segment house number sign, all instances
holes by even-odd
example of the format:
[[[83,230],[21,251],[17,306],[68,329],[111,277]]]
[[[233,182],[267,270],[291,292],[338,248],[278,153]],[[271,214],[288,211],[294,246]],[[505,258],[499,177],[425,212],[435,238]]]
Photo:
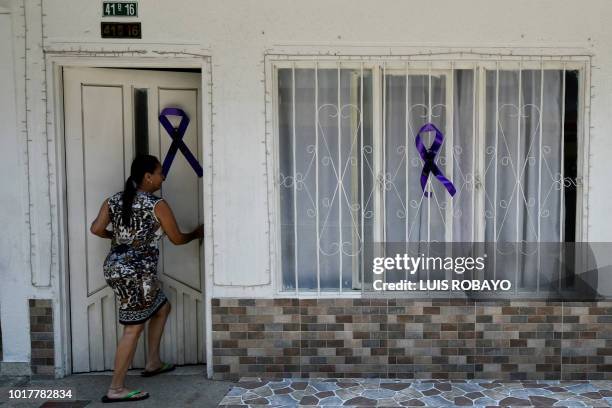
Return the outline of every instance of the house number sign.
[[[138,11],[137,2],[118,2],[104,1],[102,7],[103,7],[102,14],[103,17],[138,17]]]
[[[139,22],[130,23],[116,22],[101,22],[101,38],[115,38],[134,39],[138,39],[142,38],[141,29],[141,23]]]

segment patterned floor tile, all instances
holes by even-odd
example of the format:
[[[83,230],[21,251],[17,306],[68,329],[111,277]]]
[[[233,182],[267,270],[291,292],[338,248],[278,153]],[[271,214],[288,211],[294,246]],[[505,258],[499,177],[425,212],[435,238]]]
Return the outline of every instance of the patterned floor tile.
[[[245,378],[231,388],[221,402],[219,406],[248,407],[343,407],[392,407],[411,406],[434,407],[509,407],[521,406],[588,407],[612,407],[612,381],[510,381],[488,380],[416,380],[345,378],[338,379],[320,378],[303,379],[289,378],[270,380],[259,378]]]

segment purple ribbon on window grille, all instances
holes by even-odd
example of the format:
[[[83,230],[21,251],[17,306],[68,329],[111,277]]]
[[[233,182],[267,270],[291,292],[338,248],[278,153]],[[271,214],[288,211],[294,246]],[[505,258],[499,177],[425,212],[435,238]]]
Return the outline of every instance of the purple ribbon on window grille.
[[[163,176],[167,176],[168,172],[178,150],[182,152],[185,158],[199,177],[203,176],[203,170],[197,159],[196,159],[182,139],[184,136],[190,121],[189,118],[183,110],[178,108],[164,108],[159,115],[159,121],[172,139],[172,142],[163,162],[162,169]],[[168,115],[182,117],[178,127],[174,128],[167,117]]]
[[[431,192],[425,191],[428,178],[431,172],[444,186],[450,195],[454,197],[456,190],[452,182],[446,178],[442,172],[435,163],[435,159],[444,140],[444,136],[440,130],[432,123],[425,123],[419,130],[415,138],[415,142],[417,150],[424,163],[420,179],[420,183],[425,197],[431,197]],[[421,133],[429,132],[434,130],[435,134],[434,141],[429,149],[426,148],[421,137]]]

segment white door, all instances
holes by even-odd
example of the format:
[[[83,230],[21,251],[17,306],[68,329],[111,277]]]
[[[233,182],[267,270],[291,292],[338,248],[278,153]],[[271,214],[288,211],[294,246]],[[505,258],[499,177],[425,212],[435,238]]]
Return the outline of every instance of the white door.
[[[201,123],[200,118],[201,78],[199,73],[122,69],[84,68],[67,68],[63,70],[64,96],[70,284],[72,351],[73,372],[111,370],[118,339],[123,331],[117,320],[117,304],[113,291],[106,285],[101,267],[110,247],[110,240],[101,239],[89,233],[89,226],[97,214],[104,199],[123,189],[134,155],[141,152],[156,155],[162,162],[172,140],[158,120],[159,111],[167,107],[180,107],[191,119],[183,140],[201,164]],[[165,237],[160,246],[159,276],[173,308],[162,341],[162,360],[177,364],[195,364],[204,362],[203,258],[202,249],[197,240],[182,246],[174,246]],[[202,221],[202,183],[179,150],[160,193],[171,206],[181,228],[186,232],[194,228]],[[140,341],[133,363],[134,367],[144,367],[146,352],[146,331]],[[170,117],[171,124],[177,126],[180,118]]]

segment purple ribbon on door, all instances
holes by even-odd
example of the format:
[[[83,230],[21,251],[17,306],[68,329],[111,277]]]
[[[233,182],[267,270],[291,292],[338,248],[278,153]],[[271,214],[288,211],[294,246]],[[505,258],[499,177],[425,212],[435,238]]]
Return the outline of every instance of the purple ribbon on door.
[[[444,140],[444,136],[440,130],[432,123],[425,123],[419,130],[415,138],[415,142],[417,150],[424,163],[420,179],[420,183],[425,197],[431,197],[431,192],[425,191],[428,178],[430,173],[433,173],[436,178],[442,183],[450,195],[454,197],[456,190],[452,182],[446,178],[442,172],[435,163],[435,159]],[[421,137],[421,133],[429,132],[434,130],[435,134],[434,141],[429,149],[426,148]]]
[[[164,108],[159,115],[159,121],[172,139],[172,142],[163,162],[162,169],[163,176],[167,176],[168,172],[178,150],[180,150],[199,178],[203,176],[203,170],[201,166],[182,139],[184,136],[190,121],[187,115],[182,109],[176,108]],[[174,128],[167,117],[168,115],[182,117],[178,127]]]

